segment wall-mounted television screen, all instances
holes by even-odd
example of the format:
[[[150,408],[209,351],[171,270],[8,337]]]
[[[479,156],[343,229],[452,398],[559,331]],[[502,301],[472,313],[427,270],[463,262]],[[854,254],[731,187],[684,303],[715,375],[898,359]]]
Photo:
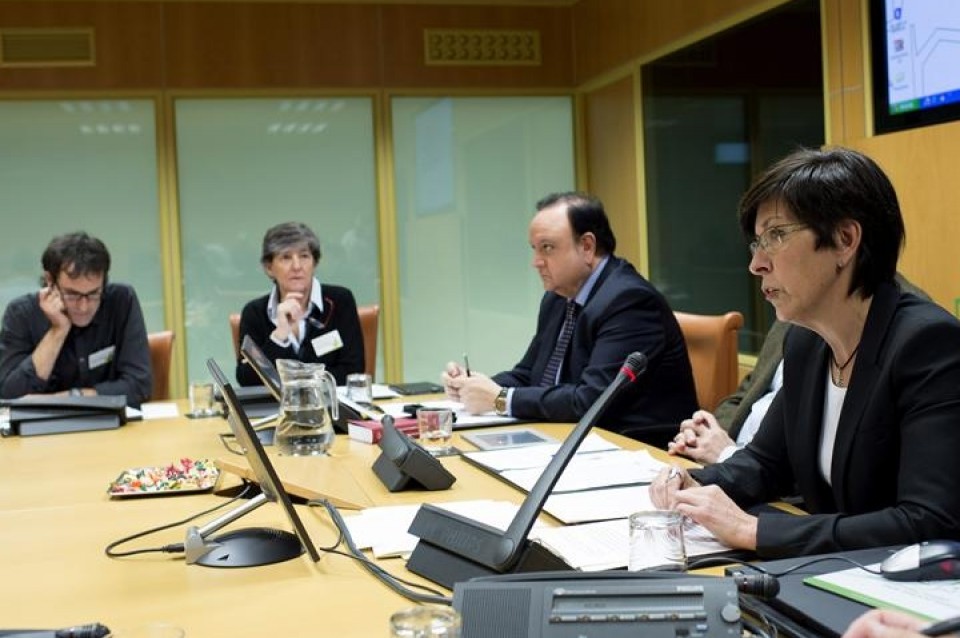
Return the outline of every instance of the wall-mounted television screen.
[[[960,0],[870,0],[870,25],[875,133],[879,134],[960,119]]]

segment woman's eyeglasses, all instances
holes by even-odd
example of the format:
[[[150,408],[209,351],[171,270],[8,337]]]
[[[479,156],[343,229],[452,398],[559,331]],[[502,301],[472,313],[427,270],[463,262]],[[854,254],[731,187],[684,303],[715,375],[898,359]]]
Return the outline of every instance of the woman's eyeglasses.
[[[807,228],[809,226],[804,223],[794,223],[774,226],[769,228],[759,235],[751,242],[748,245],[751,255],[755,255],[758,250],[762,250],[768,255],[773,254],[780,250],[783,246],[787,237],[794,232]]]

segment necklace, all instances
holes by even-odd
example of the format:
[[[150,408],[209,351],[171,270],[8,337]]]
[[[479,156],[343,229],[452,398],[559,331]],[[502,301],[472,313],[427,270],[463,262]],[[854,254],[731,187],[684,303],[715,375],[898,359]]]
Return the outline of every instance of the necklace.
[[[840,364],[835,357],[835,356],[831,350],[831,360],[837,371],[836,385],[839,387],[845,387],[843,375],[844,370],[849,366],[859,349],[860,344],[859,341],[857,345],[853,350],[847,359],[843,364]]]

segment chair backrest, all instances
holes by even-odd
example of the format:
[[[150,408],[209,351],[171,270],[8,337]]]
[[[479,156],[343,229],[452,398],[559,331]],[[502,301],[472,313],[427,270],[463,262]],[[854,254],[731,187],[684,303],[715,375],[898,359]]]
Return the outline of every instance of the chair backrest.
[[[240,357],[240,349],[239,334],[240,320],[241,316],[240,313],[231,313],[228,319],[231,331],[233,344],[236,358],[238,361]]]
[[[361,328],[365,354],[364,371],[372,377],[375,376],[376,368],[378,333],[380,308],[377,303],[358,307],[358,314]],[[240,357],[239,331],[240,313],[233,313],[228,316],[236,358]]]
[[[738,384],[738,345],[737,332],[743,325],[743,315],[739,312],[734,311],[719,315],[701,315],[678,312],[674,313],[682,330],[686,344],[695,382],[698,402],[701,408],[713,411],[721,400],[733,392]]]
[[[150,400],[168,400],[170,396],[170,372],[174,332],[170,330],[148,333],[148,342],[150,354],[153,382]]]
[[[365,355],[365,372],[375,378],[376,369],[378,332],[380,308],[379,304],[370,304],[372,305],[358,306],[358,313],[362,332]]]

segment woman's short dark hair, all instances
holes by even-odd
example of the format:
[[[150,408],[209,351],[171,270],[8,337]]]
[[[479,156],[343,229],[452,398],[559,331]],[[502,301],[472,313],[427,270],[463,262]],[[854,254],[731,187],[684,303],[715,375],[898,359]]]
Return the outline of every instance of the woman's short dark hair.
[[[273,258],[279,253],[300,246],[305,245],[311,253],[315,262],[319,262],[321,255],[320,243],[314,232],[305,224],[298,222],[285,222],[269,228],[264,235],[262,246],[261,263],[265,265],[271,263]]]
[[[591,232],[595,236],[597,243],[597,254],[602,255],[614,254],[616,247],[616,240],[602,203],[598,198],[588,194],[577,192],[552,193],[540,200],[536,206],[537,212],[558,203],[566,204],[568,217],[575,239],[579,239],[584,233]]]
[[[760,205],[767,202],[778,202],[788,207],[797,219],[811,228],[817,236],[816,249],[835,246],[835,233],[842,221],[853,220],[860,224],[862,232],[861,243],[854,266],[849,295],[860,289],[863,296],[872,296],[880,283],[894,280],[899,255],[905,240],[905,228],[895,189],[887,176],[873,160],[859,152],[844,148],[821,149],[800,149],[783,158],[758,177],[741,199],[738,212],[740,226],[745,237],[751,241],[755,235],[755,222]]]
[[[50,242],[42,254],[41,262],[44,272],[48,273],[55,283],[58,279],[60,272],[66,272],[68,276],[74,278],[89,275],[95,275],[102,274],[105,279],[109,271],[111,260],[110,255],[104,243],[99,239],[91,236],[84,232],[74,232],[54,237]]]

